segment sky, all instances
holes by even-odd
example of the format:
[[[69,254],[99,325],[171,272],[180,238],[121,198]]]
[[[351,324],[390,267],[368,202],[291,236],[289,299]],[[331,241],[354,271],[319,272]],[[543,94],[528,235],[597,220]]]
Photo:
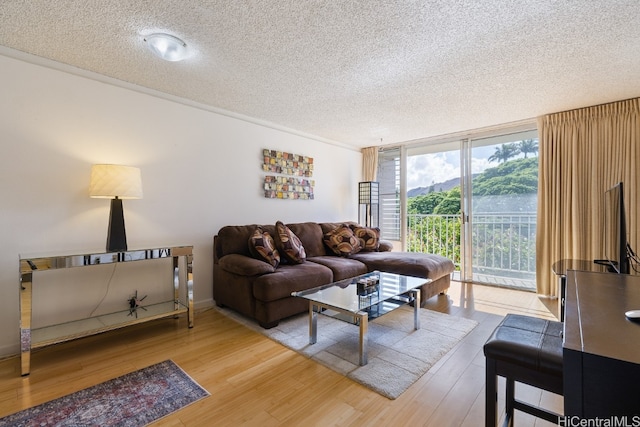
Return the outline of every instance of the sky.
[[[427,187],[434,183],[440,183],[453,178],[460,178],[460,150],[407,157],[408,166],[407,169],[407,189],[410,190],[419,187]],[[481,172],[490,167],[494,167],[498,166],[498,162],[490,162],[486,159],[496,151],[494,146],[475,148],[473,149],[471,165],[473,174]]]

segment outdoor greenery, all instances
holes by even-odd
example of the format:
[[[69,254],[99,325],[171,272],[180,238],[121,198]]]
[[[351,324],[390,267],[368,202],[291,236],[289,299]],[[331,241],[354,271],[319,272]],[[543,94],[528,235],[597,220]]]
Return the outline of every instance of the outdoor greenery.
[[[494,168],[489,168],[473,180],[473,196],[503,195],[532,194],[537,192],[538,174],[538,157],[525,158],[508,161]]]
[[[538,153],[538,140],[528,139],[527,140],[523,140],[517,143],[511,143],[503,144],[499,147],[496,147],[496,150],[494,154],[487,159],[490,161],[505,162],[519,154],[523,154],[525,159],[528,158],[529,153]]]
[[[538,157],[523,158],[507,161],[495,167],[487,169],[473,179],[473,196],[502,196],[526,194],[533,194],[537,193],[538,171]],[[408,198],[408,214],[424,214],[453,215],[461,213],[460,202],[460,187],[457,186],[450,190],[437,192],[433,190],[427,194]]]
[[[461,198],[459,185],[448,191],[435,191],[432,185],[430,193],[408,198],[409,229],[408,246],[410,251],[440,254],[454,260],[457,265],[460,260]],[[473,229],[474,265],[478,265],[477,261],[484,265],[498,269],[532,271],[535,261],[535,224],[513,222],[510,216],[486,215],[490,220],[475,224]],[[537,193],[538,171],[538,156],[529,156],[538,152],[537,140],[524,140],[517,143],[502,144],[488,160],[499,162],[498,166],[487,169],[473,179],[473,197],[493,196],[497,200]],[[524,157],[513,159],[521,153]]]

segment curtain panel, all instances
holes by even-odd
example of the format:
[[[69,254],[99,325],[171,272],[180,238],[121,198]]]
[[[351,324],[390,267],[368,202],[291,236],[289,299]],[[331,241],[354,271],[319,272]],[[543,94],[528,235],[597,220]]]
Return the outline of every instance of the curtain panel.
[[[619,182],[623,181],[628,240],[635,251],[639,246],[639,209],[640,175],[637,171],[640,166],[640,98],[628,100],[542,116],[538,118],[539,144],[539,182],[537,216],[536,257],[537,293],[546,296],[557,296],[557,278],[551,269],[555,262],[564,259],[590,260],[603,258],[604,192]]]
[[[377,176],[378,160],[378,147],[368,147],[361,150],[362,154],[363,161],[362,174],[362,181],[376,181]]]

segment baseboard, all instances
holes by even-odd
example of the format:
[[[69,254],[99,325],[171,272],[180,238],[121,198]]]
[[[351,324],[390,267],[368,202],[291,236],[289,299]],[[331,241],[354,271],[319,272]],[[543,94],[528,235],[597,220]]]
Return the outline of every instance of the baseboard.
[[[198,310],[210,308],[214,306],[214,302],[213,298],[208,298],[210,299],[195,301],[194,304],[194,310]]]
[[[0,360],[8,359],[11,358],[19,356],[20,352],[19,344],[10,344],[8,345],[0,346]]]

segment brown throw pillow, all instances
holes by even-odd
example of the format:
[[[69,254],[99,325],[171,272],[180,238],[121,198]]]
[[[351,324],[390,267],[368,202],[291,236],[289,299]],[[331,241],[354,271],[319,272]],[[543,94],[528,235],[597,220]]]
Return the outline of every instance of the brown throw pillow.
[[[350,227],[344,224],[342,224],[324,235],[324,242],[334,253],[340,256],[347,256],[359,252],[361,248],[359,240],[354,234]]]
[[[378,251],[380,243],[380,229],[377,227],[372,228],[366,227],[356,226],[352,226],[354,234],[359,241],[363,251]]]
[[[276,242],[278,248],[284,257],[289,261],[293,263],[299,264],[304,262],[306,258],[306,252],[299,238],[285,225],[280,220],[276,224],[276,231],[278,235],[278,238]]]
[[[249,250],[253,257],[257,259],[262,260],[270,264],[275,268],[280,264],[280,255],[276,247],[274,239],[269,233],[264,231],[261,227],[257,227],[249,239]]]

